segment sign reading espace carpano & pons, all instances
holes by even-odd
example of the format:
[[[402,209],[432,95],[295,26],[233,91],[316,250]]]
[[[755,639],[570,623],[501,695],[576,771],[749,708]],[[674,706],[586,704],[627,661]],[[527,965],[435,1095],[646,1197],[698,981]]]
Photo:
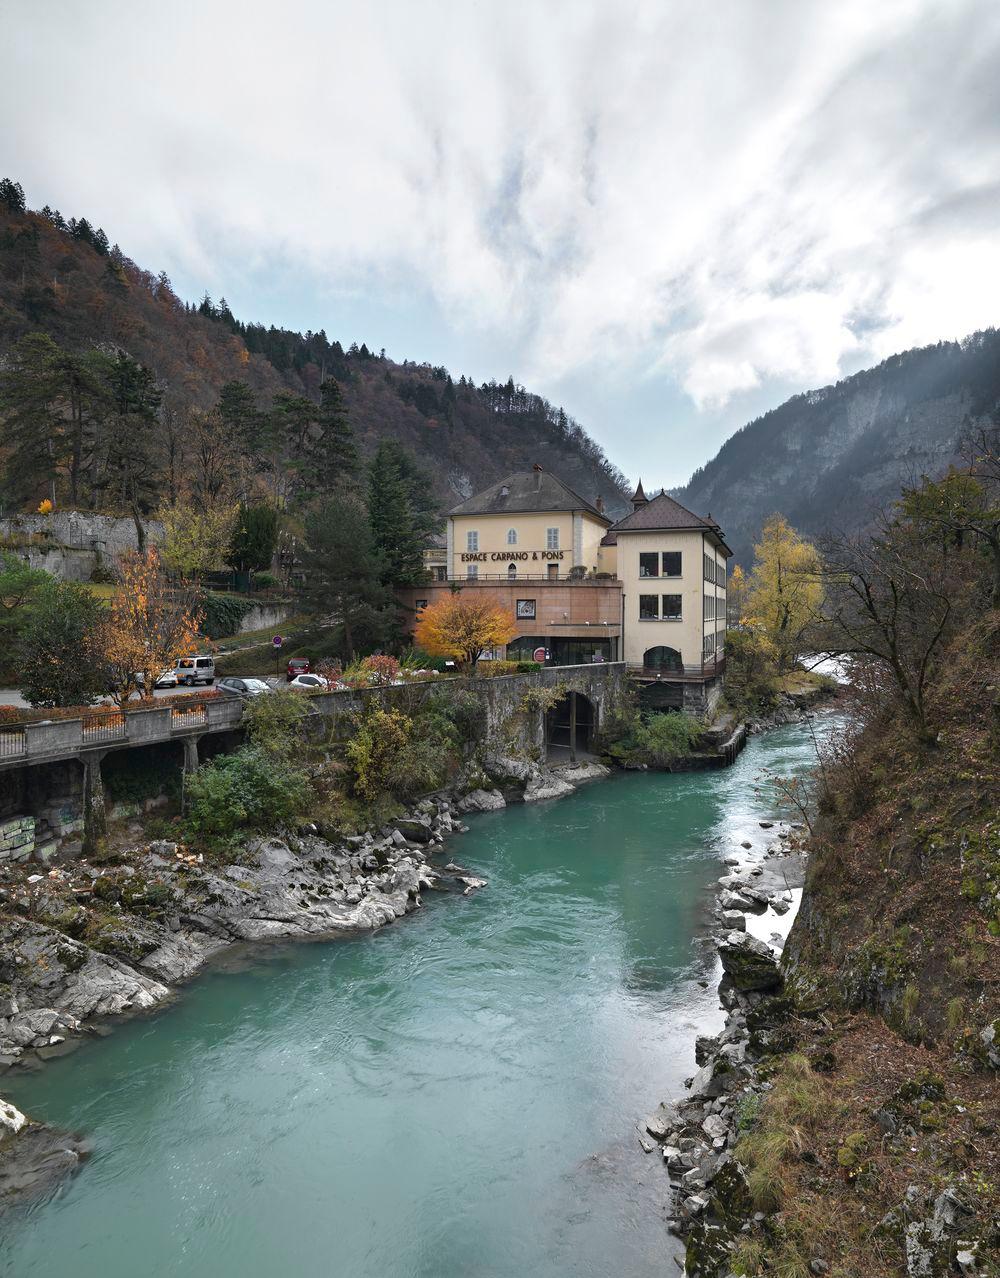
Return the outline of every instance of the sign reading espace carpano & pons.
[[[559,561],[563,560],[565,551],[561,550],[547,550],[543,551],[508,551],[484,552],[466,552],[461,554],[461,562],[484,562],[488,560],[496,562],[517,561],[523,562],[528,560]]]

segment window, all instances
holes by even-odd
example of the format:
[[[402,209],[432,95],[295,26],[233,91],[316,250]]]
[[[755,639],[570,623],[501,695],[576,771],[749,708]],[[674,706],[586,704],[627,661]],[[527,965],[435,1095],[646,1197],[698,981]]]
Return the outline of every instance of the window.
[[[548,550],[559,550],[559,527],[554,528],[548,528],[546,534]]]
[[[678,594],[664,594],[662,597],[662,619],[681,619],[682,613],[682,595]]]
[[[727,568],[725,562],[716,564],[716,581],[718,585],[725,586],[727,579]]]
[[[478,578],[478,564],[473,563],[468,565],[467,566],[467,579],[474,579]]]
[[[447,580],[447,567],[443,566],[438,566],[435,570],[435,580],[442,582]]]
[[[467,531],[467,552],[478,552],[479,548],[478,535],[478,531]]]
[[[517,531],[514,527],[507,530],[507,545],[516,545],[518,540],[517,535]]]
[[[415,599],[415,611],[418,612],[427,607],[428,601],[427,599]]]
[[[559,567],[557,563],[551,563],[547,565],[547,575],[550,580],[554,580],[558,579],[559,573]]]
[[[680,577],[682,574],[682,556],[681,552],[663,552],[662,557],[662,575],[666,577]]]
[[[511,561],[508,565],[507,574],[509,579],[514,579],[517,575],[517,564]]]
[[[703,647],[703,656],[708,657],[713,656],[715,651],[715,637],[714,633],[710,633],[704,636]]]
[[[658,619],[658,595],[639,595],[639,619],[643,620]]]
[[[658,573],[659,555],[655,552],[639,553],[639,578],[656,577]]]
[[[704,594],[704,609],[703,614],[704,620],[715,620],[715,595]]]
[[[706,553],[703,556],[704,573],[703,574],[706,581],[714,582],[716,578],[715,563],[714,558]]]
[[[518,599],[516,602],[516,616],[519,620],[524,619],[536,619],[536,599]]]

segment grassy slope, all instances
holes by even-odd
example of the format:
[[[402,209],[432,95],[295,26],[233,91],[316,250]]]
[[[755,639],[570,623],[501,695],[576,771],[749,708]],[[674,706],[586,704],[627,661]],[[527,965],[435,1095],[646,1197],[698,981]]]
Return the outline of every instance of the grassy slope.
[[[1000,1015],[1000,618],[994,612],[968,629],[953,646],[931,710],[942,731],[934,749],[918,750],[895,721],[870,724],[845,760],[827,769],[824,806],[803,903],[787,951],[798,1009],[777,1034],[773,1067],[776,1085],[744,1147],[758,1207],[777,1212],[747,1237],[738,1256],[738,1271],[806,1275],[812,1260],[822,1260],[836,1277],[878,1278],[907,1273],[899,1220],[879,1225],[887,1213],[898,1210],[910,1184],[933,1194],[953,1184],[971,1209],[957,1236],[980,1239],[980,1258],[1000,1243],[995,1224],[1000,1206],[1000,1086],[986,1062],[980,1032]]]

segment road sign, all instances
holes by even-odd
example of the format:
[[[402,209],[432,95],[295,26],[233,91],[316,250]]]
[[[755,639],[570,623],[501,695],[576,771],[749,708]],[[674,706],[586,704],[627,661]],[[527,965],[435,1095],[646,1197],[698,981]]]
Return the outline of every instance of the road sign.
[[[275,635],[272,640],[272,643],[275,649],[280,649],[283,643],[283,638],[279,635]]]
[[[538,663],[544,663],[546,656],[546,651],[544,647],[537,647],[533,653],[533,660]]]

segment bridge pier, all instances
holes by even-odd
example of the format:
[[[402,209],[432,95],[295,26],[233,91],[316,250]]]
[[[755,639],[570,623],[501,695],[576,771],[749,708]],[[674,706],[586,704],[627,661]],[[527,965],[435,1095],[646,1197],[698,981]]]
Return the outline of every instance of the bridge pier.
[[[102,760],[108,751],[90,751],[80,759],[84,768],[83,785],[83,812],[84,824],[82,852],[86,857],[97,851],[107,836],[107,819],[104,786],[101,768]]]
[[[200,735],[195,736],[187,736],[183,737],[184,759],[183,769],[186,774],[196,773],[200,765],[199,748]]]

